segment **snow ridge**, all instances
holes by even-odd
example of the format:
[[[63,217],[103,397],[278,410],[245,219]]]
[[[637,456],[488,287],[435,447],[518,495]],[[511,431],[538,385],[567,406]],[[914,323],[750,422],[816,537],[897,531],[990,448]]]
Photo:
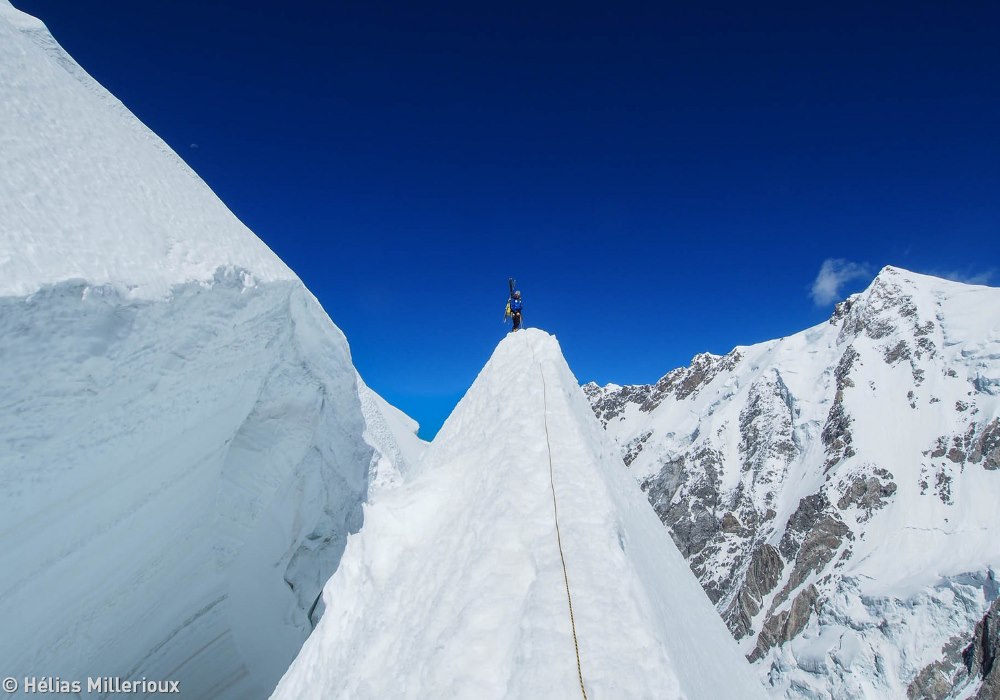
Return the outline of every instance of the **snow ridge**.
[[[383,492],[376,503],[365,506],[365,528],[349,538],[341,565],[324,590],[327,612],[274,693],[274,698],[581,697],[553,512],[552,487],[558,498],[558,515],[578,637],[583,680],[589,697],[687,698],[758,697],[761,691],[725,628],[595,420],[554,338],[540,331],[527,329],[504,339],[418,464],[397,488]]]

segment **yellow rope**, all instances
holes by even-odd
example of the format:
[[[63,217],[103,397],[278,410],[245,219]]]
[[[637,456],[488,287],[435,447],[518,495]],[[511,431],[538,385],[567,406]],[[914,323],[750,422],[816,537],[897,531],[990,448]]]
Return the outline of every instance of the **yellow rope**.
[[[543,372],[540,363],[538,365],[543,387],[543,399],[544,409],[543,418],[546,438],[554,516],[557,541],[564,577],[573,640],[576,658],[576,662],[581,692],[584,700],[588,700],[583,679],[581,662],[570,588],[565,558],[562,545],[559,525],[558,510],[554,481],[554,473],[552,459],[552,453],[547,422],[547,390]],[[532,346],[533,359],[537,362],[534,356],[534,350]]]

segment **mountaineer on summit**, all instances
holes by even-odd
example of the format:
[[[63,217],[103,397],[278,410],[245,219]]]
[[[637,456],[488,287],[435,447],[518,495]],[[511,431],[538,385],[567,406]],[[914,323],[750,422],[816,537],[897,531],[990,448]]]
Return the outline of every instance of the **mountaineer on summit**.
[[[522,307],[521,294],[519,290],[515,290],[510,301],[511,316],[513,324],[512,332],[521,329]]]
[[[522,307],[521,295],[520,291],[515,289],[515,280],[511,277],[509,280],[510,298],[507,303],[505,315],[505,321],[507,317],[511,318],[513,325],[512,332],[521,329]]]

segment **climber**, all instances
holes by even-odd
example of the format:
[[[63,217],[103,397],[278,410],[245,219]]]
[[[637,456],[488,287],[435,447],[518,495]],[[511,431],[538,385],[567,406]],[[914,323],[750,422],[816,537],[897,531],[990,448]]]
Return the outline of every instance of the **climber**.
[[[521,294],[519,290],[513,290],[509,303],[510,315],[513,323],[512,332],[521,329],[522,313],[522,307]]]

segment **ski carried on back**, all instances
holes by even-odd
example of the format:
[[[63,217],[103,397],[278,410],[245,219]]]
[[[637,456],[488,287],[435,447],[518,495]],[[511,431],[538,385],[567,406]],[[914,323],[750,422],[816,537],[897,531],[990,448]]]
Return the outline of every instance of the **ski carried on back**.
[[[522,312],[523,306],[521,298],[521,293],[516,286],[516,280],[513,278],[509,278],[509,296],[505,313],[505,322],[508,317],[512,320],[512,332],[519,330],[522,326]]]
[[[503,318],[502,323],[506,324],[510,320],[512,315],[510,305],[510,301],[513,296],[514,291],[516,284],[516,280],[513,278],[509,278],[509,297],[506,303],[505,313]]]

